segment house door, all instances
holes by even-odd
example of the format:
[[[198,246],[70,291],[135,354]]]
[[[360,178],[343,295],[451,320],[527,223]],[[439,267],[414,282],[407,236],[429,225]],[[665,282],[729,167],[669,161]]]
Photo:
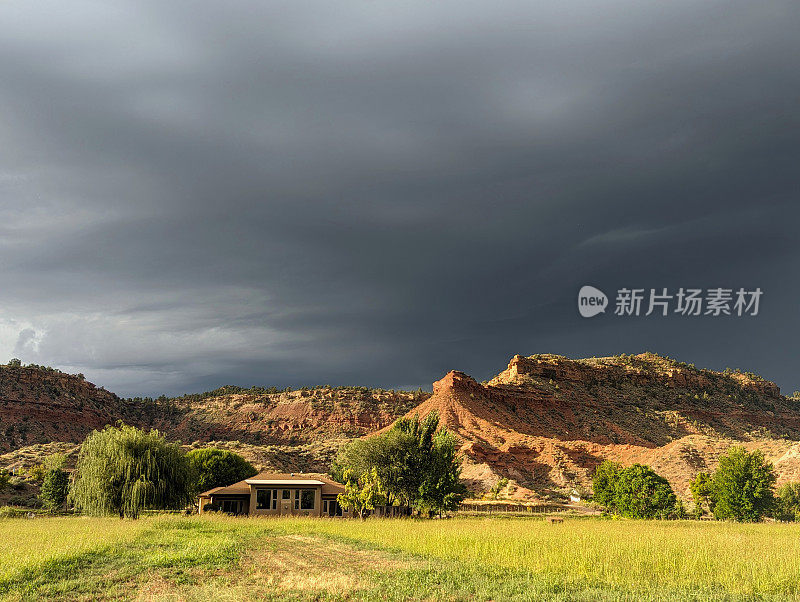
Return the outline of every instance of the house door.
[[[288,515],[292,513],[291,498],[291,490],[285,489],[282,491],[281,502],[281,515]]]

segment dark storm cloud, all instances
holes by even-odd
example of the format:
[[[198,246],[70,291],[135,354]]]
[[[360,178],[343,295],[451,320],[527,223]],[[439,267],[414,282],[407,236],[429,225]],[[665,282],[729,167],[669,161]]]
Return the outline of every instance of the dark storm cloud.
[[[0,352],[76,370],[120,393],[178,392],[223,384],[361,383],[388,386],[422,386],[454,367],[486,378],[515,353],[554,352],[583,356],[651,349],[711,367],[742,366],[794,388],[797,331],[798,113],[800,87],[798,13],[789,2],[722,2],[402,3],[234,3],[143,2],[36,4],[9,2],[0,6],[0,212]],[[738,286],[765,288],[763,314],[753,319],[581,319],[575,310],[575,293],[586,282],[613,292],[617,287]]]

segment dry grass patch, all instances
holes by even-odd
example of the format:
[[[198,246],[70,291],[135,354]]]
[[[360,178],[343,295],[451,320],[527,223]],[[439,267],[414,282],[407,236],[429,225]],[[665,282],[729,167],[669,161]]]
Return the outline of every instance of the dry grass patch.
[[[360,549],[325,538],[293,534],[265,538],[259,545],[244,553],[240,563],[228,570],[194,575],[190,584],[179,584],[155,574],[134,586],[138,589],[137,600],[155,600],[180,602],[198,600],[215,600],[316,599],[320,596],[336,597],[372,587],[376,576],[414,567],[412,561],[380,551]]]
[[[337,592],[350,591],[366,586],[369,580],[367,574],[371,571],[387,572],[404,568],[408,568],[409,564],[377,551],[359,549],[325,539],[301,535],[287,535],[275,538],[269,549],[259,550],[245,563],[249,581],[264,584],[271,589],[292,590],[324,590]]]

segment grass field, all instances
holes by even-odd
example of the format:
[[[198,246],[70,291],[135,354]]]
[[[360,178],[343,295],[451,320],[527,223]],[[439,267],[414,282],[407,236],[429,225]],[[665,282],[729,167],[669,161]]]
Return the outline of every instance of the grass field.
[[[132,521],[80,518],[0,519],[0,598],[11,600],[57,599],[224,600],[361,600],[410,599],[433,600],[703,600],[800,599],[800,525],[782,524],[741,525],[721,523],[621,521],[598,519],[576,519],[553,525],[531,518],[460,518],[442,521],[383,520],[251,519],[163,516]]]

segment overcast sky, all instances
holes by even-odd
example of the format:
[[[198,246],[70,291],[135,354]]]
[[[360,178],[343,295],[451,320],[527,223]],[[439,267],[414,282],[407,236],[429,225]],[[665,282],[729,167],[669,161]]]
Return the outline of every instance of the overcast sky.
[[[800,283],[800,11],[795,0],[734,1],[372,2],[5,1],[0,4],[0,361],[13,357],[78,373],[122,395],[195,392],[224,384],[296,386],[328,383],[425,388],[452,368],[486,379],[504,368],[511,355],[548,352],[583,357],[650,350],[710,368],[741,367],[776,381],[787,394],[799,388]],[[762,288],[758,316],[614,316],[614,297],[619,288]],[[608,293],[611,308],[588,320],[577,312],[577,291],[587,283]]]

